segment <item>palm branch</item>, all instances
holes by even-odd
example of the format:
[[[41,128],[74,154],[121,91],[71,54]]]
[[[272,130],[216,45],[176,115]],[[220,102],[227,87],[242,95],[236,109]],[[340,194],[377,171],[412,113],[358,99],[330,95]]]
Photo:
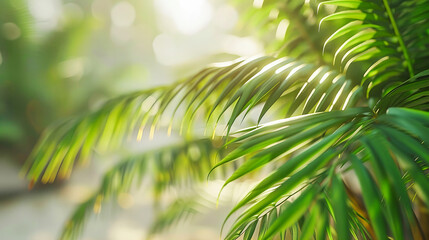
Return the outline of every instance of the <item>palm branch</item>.
[[[186,190],[187,195],[193,189],[196,189],[199,182],[203,182],[206,178],[206,174],[214,165],[217,160],[227,153],[219,147],[219,140],[204,139],[197,139],[183,143],[169,146],[135,155],[123,159],[106,172],[100,186],[89,199],[80,205],[68,221],[62,233],[61,239],[68,239],[75,238],[82,232],[86,219],[94,212],[99,213],[105,202],[112,201],[112,198],[124,193],[128,193],[133,189],[137,187],[141,187],[144,180],[150,182],[155,203],[160,201],[165,191],[172,188],[176,188],[178,192]],[[158,215],[151,232],[155,233],[190,215],[197,214],[199,209],[196,205],[202,205],[209,201],[214,203],[216,199],[207,199],[193,190],[193,198],[186,197],[177,200],[167,209]],[[228,170],[217,175],[220,178],[227,174]],[[181,205],[180,209],[174,209],[176,205]]]
[[[105,148],[119,144],[124,137],[138,131],[138,139],[147,124],[151,136],[164,116],[169,116],[171,129],[186,129],[189,138],[193,138],[192,127],[200,119],[198,113],[206,117],[210,131],[218,124],[225,124],[225,132],[213,131],[214,136],[224,137],[231,150],[206,173],[213,173],[233,163],[235,167],[223,186],[250,176],[267,165],[270,171],[232,210],[225,221],[235,213],[241,211],[226,234],[225,239],[253,239],[287,239],[291,238],[308,239],[388,239],[423,239],[429,236],[424,227],[429,196],[427,169],[429,161],[429,121],[428,104],[429,74],[427,49],[429,1],[423,0],[407,1],[369,0],[331,0],[318,2],[289,1],[285,4],[279,1],[269,1],[258,7],[262,15],[277,10],[280,22],[287,19],[295,31],[287,32],[280,51],[293,57],[256,57],[208,67],[191,78],[166,87],[130,94],[108,102],[100,110],[80,119],[69,121],[46,133],[25,170],[31,181],[53,181],[57,175],[69,174],[75,160],[88,158],[92,147]],[[327,36],[323,46],[320,42],[304,51],[292,51],[303,47],[302,37],[317,35],[311,30],[319,24],[320,36]],[[300,26],[294,16],[302,14],[303,9],[321,14],[319,23]],[[239,118],[257,122],[239,131],[232,131]],[[90,200],[84,208],[91,208],[96,200]],[[133,179],[133,174],[126,172],[123,177]],[[331,21],[334,30],[323,27]],[[259,110],[259,114],[253,119],[250,113]],[[268,112],[270,117],[268,123],[264,118]],[[320,59],[314,63],[307,62],[315,59]],[[176,121],[178,114],[183,121]]]

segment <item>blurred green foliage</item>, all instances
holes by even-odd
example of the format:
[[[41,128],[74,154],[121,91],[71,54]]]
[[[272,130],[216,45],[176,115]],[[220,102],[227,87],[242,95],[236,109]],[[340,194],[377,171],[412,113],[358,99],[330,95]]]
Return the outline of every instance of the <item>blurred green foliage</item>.
[[[91,11],[92,1],[65,1],[60,3],[62,14],[56,19],[55,26],[48,29],[44,28],[46,21],[36,19],[31,11],[31,5],[28,1],[20,0],[1,0],[0,5],[0,152],[21,163],[27,156],[41,132],[48,125],[60,119],[74,115],[89,108],[106,97],[117,92],[115,83],[130,77],[143,80],[146,73],[141,64],[126,55],[121,57],[117,52],[125,50],[122,48],[113,48],[114,44],[109,38],[110,17],[109,11],[101,12],[98,20]],[[145,24],[151,27],[152,21]],[[144,31],[152,31],[150,27]]]

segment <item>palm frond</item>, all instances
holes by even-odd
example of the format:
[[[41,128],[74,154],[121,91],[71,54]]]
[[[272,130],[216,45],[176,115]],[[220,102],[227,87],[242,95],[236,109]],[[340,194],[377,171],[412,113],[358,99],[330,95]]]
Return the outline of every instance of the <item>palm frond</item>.
[[[327,231],[347,239],[349,235],[370,237],[367,232],[361,230],[363,217],[352,207],[351,201],[345,189],[346,182],[340,177],[347,172],[356,173],[364,195],[364,203],[369,215],[367,220],[374,229],[374,237],[391,236],[397,239],[410,238],[419,233],[411,229],[417,224],[411,198],[413,194],[425,201],[428,191],[421,189],[429,180],[422,167],[422,162],[426,165],[429,160],[429,150],[423,133],[429,130],[429,119],[426,112],[401,108],[390,108],[387,113],[376,118],[371,117],[372,113],[365,109],[358,110],[343,119],[338,116],[338,112],[320,113],[315,115],[313,124],[318,123],[317,116],[327,118],[321,123],[327,123],[334,118],[338,122],[330,127],[324,126],[325,136],[321,137],[315,134],[307,147],[303,149],[303,146],[286,160],[278,156],[287,155],[290,148],[300,141],[299,135],[305,135],[305,126],[297,133],[284,134],[290,138],[298,138],[292,141],[282,140],[282,132],[300,126],[300,119],[305,123],[305,117],[298,118],[289,128],[287,124],[276,123],[250,130],[236,140],[246,140],[243,144],[224,158],[218,165],[231,161],[234,157],[248,154],[252,157],[241,165],[226,182],[226,184],[245,174],[256,169],[273,160],[284,162],[257,185],[233,208],[228,217],[246,205],[251,205],[237,219],[225,239],[234,239],[254,224],[254,220],[266,214],[272,207],[284,201],[292,193],[304,187],[305,191],[299,191],[299,197],[292,204],[293,206],[284,218],[280,216],[272,223],[271,230],[261,239],[271,239],[276,234],[283,232],[307,217],[301,209],[310,209],[318,200],[325,201],[324,210],[330,213],[334,221]],[[408,172],[413,172],[413,176],[409,176],[416,186],[408,188],[409,182],[404,182],[404,175]],[[245,150],[244,146],[250,142],[256,147]],[[310,130],[316,129],[317,125],[308,124]],[[406,123],[415,125],[415,128],[408,128]],[[354,109],[340,111],[346,114]],[[368,168],[366,161],[371,165],[371,172]],[[286,221],[287,216],[294,221]],[[338,130],[332,133],[331,127]]]
[[[211,110],[208,116],[210,118],[214,111],[224,103],[218,116],[222,116],[228,109],[232,109],[232,113],[228,116],[227,125],[229,131],[240,114],[244,114],[244,118],[257,104],[263,104],[263,108],[259,116],[258,123],[266,113],[274,104],[279,103],[283,99],[289,100],[290,106],[282,106],[281,110],[285,111],[288,117],[301,108],[301,113],[306,113],[340,109],[356,104],[356,100],[360,93],[360,89],[354,85],[351,81],[327,67],[321,67],[317,68],[311,64],[306,64],[290,58],[281,58],[262,57],[245,60],[219,78],[210,78],[196,86],[193,82],[187,82],[187,88],[199,88],[193,97],[191,91],[186,92],[185,97],[192,97],[187,109],[194,109],[193,104],[197,108],[217,89],[222,89],[222,91],[217,97],[213,104],[210,105]],[[195,101],[200,97],[203,101]],[[226,97],[229,101],[224,101]]]
[[[26,165],[24,169],[27,173],[29,179],[36,183],[40,177],[43,183],[54,181],[58,172],[60,177],[68,177],[76,159],[84,163],[90,156],[92,148],[96,147],[102,150],[118,145],[127,137],[138,130],[137,139],[141,139],[144,127],[148,125],[152,136],[163,115],[168,115],[168,108],[172,106],[170,128],[174,123],[175,115],[185,104],[187,112],[181,118],[183,123],[192,121],[198,109],[205,109],[208,120],[216,110],[217,117],[216,122],[220,121],[224,113],[231,109],[231,113],[227,117],[227,130],[229,131],[241,113],[246,116],[258,104],[264,104],[257,122],[276,104],[289,116],[293,114],[298,110],[303,113],[337,110],[356,105],[361,93],[360,88],[356,86],[349,80],[326,67],[317,68],[311,64],[307,64],[288,58],[257,57],[245,60],[239,60],[222,67],[210,67],[200,72],[190,79],[168,87],[138,92],[119,97],[106,103],[101,109],[86,117],[65,122],[45,132]],[[283,99],[291,103],[288,107],[283,107]],[[213,98],[214,91],[217,97]]]
[[[255,219],[251,220],[251,224],[242,224],[236,233],[236,235],[227,236],[226,239],[236,239],[242,236],[244,240],[256,239],[254,238],[261,239],[268,238],[272,235],[271,230],[278,228],[272,223],[277,222],[278,225],[280,222],[284,225],[289,225],[294,227],[289,231],[281,231],[278,235],[280,239],[288,239],[292,236],[296,236],[298,230],[304,227],[305,229],[309,224],[313,224],[307,222],[307,226],[301,222],[296,221],[301,217],[302,214],[289,215],[292,208],[300,207],[301,211],[306,210],[307,204],[303,201],[298,204],[298,200],[290,201],[287,199],[279,204],[272,207],[266,212]],[[308,195],[306,199],[301,198],[301,200],[310,200]],[[278,221],[276,220],[280,218],[284,218]],[[311,195],[312,191],[309,191],[310,196]],[[294,197],[293,193],[290,197]]]
[[[132,132],[137,125],[138,120],[142,121],[153,115],[152,111],[157,100],[152,97],[155,91],[143,91],[123,97],[120,97],[107,103],[99,110],[86,117],[69,120],[52,127],[44,132],[38,144],[34,149],[23,169],[27,174],[29,179],[33,182],[37,182],[40,178],[44,183],[54,181],[58,174],[62,178],[69,176],[74,163],[78,159],[82,164],[90,158],[92,147],[97,146],[106,149],[108,146],[116,144],[121,141],[126,133]]]
[[[321,25],[329,21],[338,21],[344,23],[325,42],[325,46],[332,42],[342,42],[335,53],[334,64],[339,62],[346,70],[353,62],[364,61],[370,64],[362,79],[362,84],[367,86],[367,96],[380,96],[386,88],[402,82],[415,74],[426,69],[423,63],[428,59],[427,54],[422,53],[421,49],[427,49],[428,44],[425,40],[428,36],[427,30],[429,22],[423,15],[427,13],[428,1],[392,1],[382,0],[360,1],[329,0],[320,2],[318,8],[323,8],[324,4],[337,7],[335,12],[326,16],[320,21]]]
[[[99,188],[88,200],[79,206],[64,228],[61,239],[76,239],[81,232],[87,218],[93,212],[99,213],[103,203],[123,193],[127,193],[135,186],[139,187],[144,179],[148,179],[152,185],[155,197],[159,198],[166,188],[173,186],[180,188],[192,187],[195,184],[206,180],[206,174],[214,165],[218,158],[222,157],[225,153],[216,146],[220,145],[214,141],[207,139],[201,139],[188,142],[175,146],[171,146],[160,149],[147,152],[137,156],[133,156],[120,162],[107,171]],[[179,217],[197,207],[189,202],[188,202],[190,208],[175,217]],[[167,218],[160,216],[161,222]],[[219,174],[219,176],[223,176],[226,172]]]
[[[292,157],[286,164],[277,169],[277,173],[267,178],[267,182],[263,181],[257,189],[260,191],[264,191],[283,178],[304,164],[308,160],[323,152],[342,137],[342,135],[351,130],[348,126],[341,129],[333,133],[328,130],[336,128],[362,114],[368,113],[368,108],[361,109],[350,109],[343,111],[335,111],[327,113],[317,113],[260,126],[244,135],[232,141],[241,143],[237,149],[236,149],[214,166],[217,167],[241,157],[250,154],[257,153],[240,166],[231,177],[226,180],[225,185],[244,175],[261,167],[270,162],[286,155],[290,155],[306,146],[311,145],[305,152],[297,156]],[[332,134],[327,137],[322,138],[320,142],[314,143],[327,133]]]

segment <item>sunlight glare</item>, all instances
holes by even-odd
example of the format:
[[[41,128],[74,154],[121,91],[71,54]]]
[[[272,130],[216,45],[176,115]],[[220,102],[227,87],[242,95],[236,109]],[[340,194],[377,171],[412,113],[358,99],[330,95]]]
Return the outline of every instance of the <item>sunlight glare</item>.
[[[326,73],[325,73],[323,77],[320,79],[319,84],[323,83],[329,76],[331,73],[332,72],[328,72]]]
[[[279,23],[276,33],[276,38],[280,40],[284,39],[285,35],[289,25],[289,20],[285,19],[284,19]]]
[[[333,111],[332,110],[339,98],[342,94],[347,84],[347,82],[345,82],[340,89],[336,95],[329,110],[329,111]]]
[[[275,74],[279,74],[283,72],[291,67],[296,63],[292,62],[290,63],[289,63],[281,67],[275,71]]]
[[[275,8],[271,10],[269,14],[269,18],[272,19],[277,19],[279,15],[279,10]]]
[[[214,20],[214,24],[219,28],[225,30],[229,30],[233,29],[236,24],[238,20],[238,14],[236,10],[231,6],[227,5],[223,5],[217,9],[215,15],[213,19]]]
[[[347,97],[345,101],[344,102],[342,109],[343,110],[345,110],[352,96],[359,87],[357,86],[355,86],[350,92]]]
[[[321,105],[326,95],[326,93],[323,93],[321,97],[320,98],[320,99],[317,104],[315,108],[316,109],[318,109],[320,105],[320,103]]]
[[[313,73],[309,78],[307,81],[308,82],[310,82],[314,80],[319,74],[323,69],[323,67],[318,68],[314,73],[313,71]]]
[[[112,225],[108,230],[108,232],[109,240],[124,240],[122,239],[131,240],[137,240],[146,239],[147,235],[147,234],[140,226],[136,225],[136,223],[129,221],[126,219],[120,219],[115,222]]]
[[[293,76],[294,74],[300,70],[305,67],[305,64],[302,64],[296,67],[292,70],[290,72],[286,78],[286,80]]]
[[[264,1],[265,0],[254,0],[253,5],[255,8],[262,8]]]
[[[222,51],[226,53],[233,54],[240,56],[251,56],[263,53],[263,47],[261,43],[250,37],[240,37],[232,35],[226,35],[222,40],[221,45]]]
[[[176,29],[181,33],[187,35],[191,35],[196,33],[203,29],[210,21],[212,17],[213,13],[212,5],[206,0],[158,0],[154,2],[158,11],[162,14],[164,18],[170,18]]]
[[[43,30],[50,30],[56,27],[58,23],[59,19],[62,14],[62,9],[60,1],[56,0],[28,0],[28,4],[30,12],[38,22],[35,24]]]

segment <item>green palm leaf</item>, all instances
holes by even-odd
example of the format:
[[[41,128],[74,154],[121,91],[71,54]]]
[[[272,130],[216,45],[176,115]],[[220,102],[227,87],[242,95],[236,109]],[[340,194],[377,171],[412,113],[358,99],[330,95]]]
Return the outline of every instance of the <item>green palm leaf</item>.
[[[302,105],[301,113],[329,110],[338,110],[355,104],[360,92],[358,87],[352,89],[353,84],[343,76],[328,71],[327,67],[316,69],[310,64],[304,64],[289,58],[279,58],[261,57],[246,60],[239,60],[224,67],[211,67],[196,74],[193,78],[171,86],[146,91],[142,91],[116,98],[108,102],[99,110],[86,117],[65,122],[45,133],[32,155],[24,171],[28,171],[28,177],[36,183],[41,177],[42,182],[53,182],[59,172],[59,177],[67,177],[70,173],[76,159],[85,162],[90,156],[92,148],[96,147],[102,150],[106,150],[111,146],[117,146],[127,137],[138,130],[137,139],[141,139],[142,131],[149,124],[151,137],[163,114],[168,115],[167,107],[171,105],[175,108],[172,114],[172,119],[182,104],[187,102],[186,109],[195,109],[184,115],[182,123],[194,118],[196,111],[204,106],[208,118],[223,104],[222,108],[216,121],[220,120],[222,115],[231,107],[232,111],[227,118],[228,133],[239,115],[246,111],[245,115],[258,104],[264,104],[259,121],[274,104],[281,104],[281,99],[294,99],[287,111],[287,116],[291,115]],[[214,92],[218,92],[218,98],[213,102],[208,99]],[[311,68],[316,70],[310,74]]]
[[[380,1],[376,0],[366,1],[330,0],[319,2],[319,8],[328,5],[336,6],[337,10],[321,20],[320,24],[329,21],[341,21],[345,23],[325,41],[325,46],[336,39],[345,39],[335,54],[334,61],[342,55],[341,65],[347,69],[353,62],[362,61],[367,61],[372,64],[363,76],[362,83],[367,86],[367,96],[378,96],[385,89],[415,75],[415,73],[427,69],[421,62],[427,60],[427,55],[418,53],[415,49],[424,49],[429,46],[422,39],[426,37],[428,33],[423,31],[428,25],[427,19],[423,19],[421,14],[427,13],[427,1]]]
[[[396,124],[405,118],[400,114],[394,117],[390,114],[379,117],[380,121],[369,120],[366,116],[371,114],[368,110],[363,109],[348,118],[353,121],[341,127],[335,132],[323,137],[304,150],[300,149],[262,181],[243,198],[230,213],[228,217],[246,205],[250,205],[235,222],[225,239],[232,239],[241,234],[244,228],[269,209],[271,205],[280,201],[301,186],[321,181],[323,188],[332,190],[320,191],[318,198],[328,198],[332,207],[327,208],[336,223],[333,228],[339,236],[347,236],[349,231],[347,226],[356,225],[362,217],[351,211],[346,199],[337,196],[346,196],[343,184],[338,176],[349,171],[358,175],[363,192],[367,193],[364,200],[369,212],[369,220],[374,228],[376,236],[386,236],[391,232],[396,239],[412,237],[411,229],[415,224],[415,218],[406,182],[402,181],[404,169],[395,167],[395,159],[402,158],[400,165],[416,173],[416,179],[418,191],[417,196],[426,199],[427,195],[421,188],[429,178],[423,174],[421,166],[415,159],[427,159],[426,153],[429,148],[423,145],[421,139]],[[271,141],[282,141],[277,138],[256,128],[236,139],[247,143],[262,139],[269,139],[267,151],[255,149],[240,150],[240,146],[217,165],[231,161],[229,156],[237,157],[249,154],[259,161],[274,154],[271,146],[277,146]],[[261,127],[281,136],[280,132],[285,125],[273,124]],[[424,131],[428,130],[429,118],[415,120]],[[363,164],[366,160],[370,162],[375,175],[373,181]],[[280,223],[268,232],[270,237],[284,230]],[[235,179],[234,175],[251,163],[251,158],[240,166],[227,183]],[[333,170],[345,164],[353,165],[333,176]],[[391,112],[406,112],[410,110],[392,108]],[[395,152],[401,152],[400,148],[411,149],[406,153],[395,154]],[[416,116],[424,116],[426,112],[416,111]],[[335,116],[336,112],[330,112],[322,114]],[[299,214],[299,208],[294,208],[295,212],[290,214]],[[386,152],[394,154],[394,158],[389,157]],[[293,137],[298,136],[303,133],[293,133]],[[282,147],[283,152],[287,152],[288,148]],[[330,132],[329,128],[324,127],[325,131]],[[321,196],[324,191],[327,197]],[[299,126],[298,122],[291,126]],[[255,164],[258,168],[263,164]],[[351,215],[344,215],[349,211]],[[397,221],[402,218],[402,223]],[[347,157],[350,153],[351,159]]]
[[[169,185],[204,179],[206,175],[223,170],[222,176],[227,176],[224,187],[243,178],[250,178],[263,169],[267,173],[233,208],[225,221],[240,211],[224,239],[327,239],[414,239],[425,238],[419,201],[429,207],[428,169],[429,165],[429,105],[428,52],[429,2],[425,0],[408,1],[392,0],[331,0],[314,2],[293,0],[283,1],[268,0],[255,3],[249,23],[256,20],[264,34],[275,30],[284,35],[277,41],[272,41],[277,56],[260,56],[209,66],[190,78],[162,88],[138,92],[114,99],[89,116],[64,122],[46,132],[24,170],[32,181],[51,182],[58,176],[68,176],[77,159],[82,162],[89,157],[93,148],[105,149],[120,145],[123,139],[136,134],[140,140],[143,131],[148,131],[151,136],[165,117],[171,118],[169,129],[177,129],[191,139],[198,135],[193,132],[193,122],[205,118],[208,130],[228,141],[225,148],[215,147],[209,139],[194,143],[200,154],[195,162],[189,160],[189,145],[148,154],[155,160],[155,193],[159,196]],[[133,182],[140,182],[147,157],[122,162],[107,173],[98,193],[79,208],[65,232],[65,238],[75,236],[89,211],[103,199],[128,190]],[[170,223],[193,211],[191,203],[182,205],[183,212],[171,207],[160,218],[161,225]],[[228,136],[239,120],[249,120],[255,123]],[[225,125],[225,134],[219,134],[215,128],[218,123]],[[274,121],[261,124],[268,113]],[[232,165],[233,171],[225,172],[224,166]],[[260,111],[256,118],[252,118],[250,112]]]

